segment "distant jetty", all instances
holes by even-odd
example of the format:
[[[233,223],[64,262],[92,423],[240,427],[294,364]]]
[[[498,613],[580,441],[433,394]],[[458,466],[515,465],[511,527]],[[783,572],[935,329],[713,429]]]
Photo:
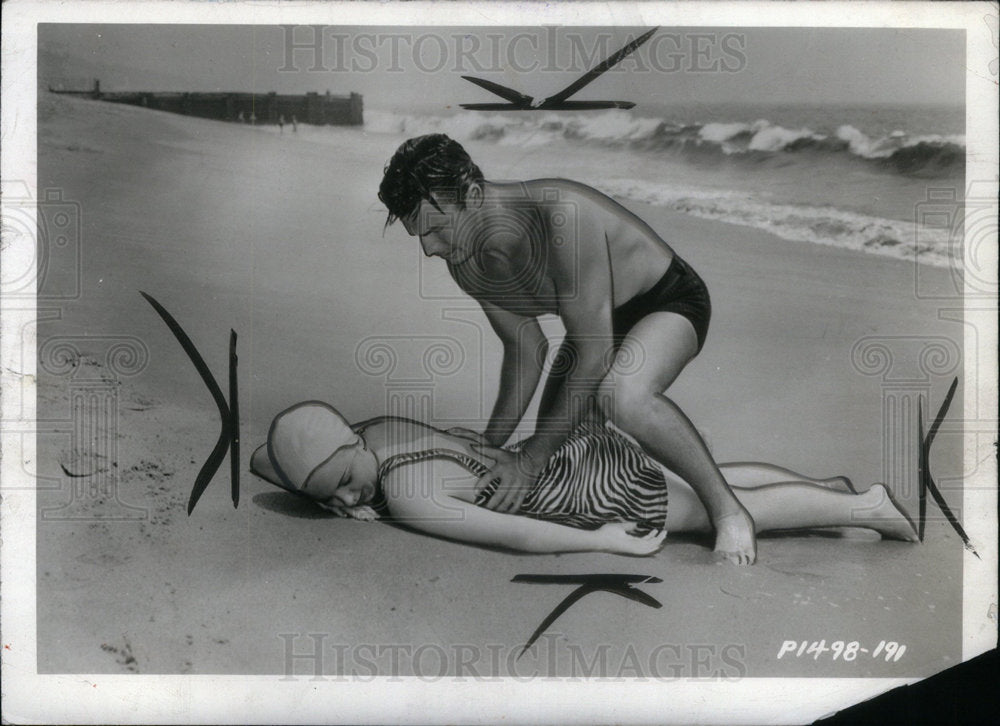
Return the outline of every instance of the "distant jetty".
[[[145,92],[141,91],[101,92],[100,80],[95,80],[93,88],[85,90],[66,90],[49,86],[49,92],[137,106],[186,115],[225,121],[275,125],[282,120],[289,124],[296,122],[318,125],[363,125],[363,100],[361,95],[353,92],[348,95],[331,95],[329,91],[322,95],[315,92],[298,95],[280,95],[274,92],[263,94],[232,92],[205,93],[201,92]]]

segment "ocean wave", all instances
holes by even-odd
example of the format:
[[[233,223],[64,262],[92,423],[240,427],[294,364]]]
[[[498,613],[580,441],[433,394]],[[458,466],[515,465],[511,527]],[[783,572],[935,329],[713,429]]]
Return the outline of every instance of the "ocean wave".
[[[895,220],[857,213],[826,206],[772,203],[750,194],[723,190],[701,190],[693,192],[680,186],[630,179],[588,180],[597,188],[610,195],[667,207],[693,216],[761,229],[784,239],[821,244],[910,260],[941,267],[951,267],[952,235],[949,229],[919,227],[912,221]]]
[[[788,128],[765,119],[748,122],[677,123],[661,119],[636,116],[625,110],[613,110],[599,113],[577,115],[570,118],[553,113],[511,114],[466,113],[446,116],[396,114],[390,112],[366,111],[365,131],[413,136],[431,133],[445,133],[461,141],[480,141],[529,148],[560,142],[594,144],[607,147],[623,147],[645,152],[669,152],[693,159],[717,158],[738,162],[741,158],[755,162],[768,156],[821,155],[853,159],[899,175],[936,178],[960,172],[964,168],[965,136],[924,134],[913,136],[902,130],[896,130],[886,135],[873,137],[849,124],[840,125],[832,134],[821,133],[808,128]]]

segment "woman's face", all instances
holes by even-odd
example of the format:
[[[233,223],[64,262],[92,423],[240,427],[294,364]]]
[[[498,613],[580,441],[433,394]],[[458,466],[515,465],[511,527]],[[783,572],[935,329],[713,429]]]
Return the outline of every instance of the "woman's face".
[[[377,479],[377,461],[373,453],[364,446],[360,440],[357,444],[341,447],[330,460],[317,469],[310,477],[302,492],[326,506],[349,508],[371,503],[375,495]]]

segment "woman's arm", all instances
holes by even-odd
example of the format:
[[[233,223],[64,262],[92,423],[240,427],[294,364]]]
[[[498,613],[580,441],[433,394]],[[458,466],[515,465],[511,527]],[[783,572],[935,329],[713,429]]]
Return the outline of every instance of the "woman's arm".
[[[627,533],[633,527],[625,523],[612,523],[595,530],[585,530],[527,517],[497,513],[453,497],[442,492],[447,478],[434,467],[433,475],[440,480],[429,491],[413,485],[413,475],[425,476],[429,473],[427,468],[416,466],[403,466],[391,472],[382,483],[392,517],[429,534],[474,544],[493,546],[534,553],[549,553],[593,551],[642,556],[655,553],[663,544],[665,533],[654,531],[641,538]]]

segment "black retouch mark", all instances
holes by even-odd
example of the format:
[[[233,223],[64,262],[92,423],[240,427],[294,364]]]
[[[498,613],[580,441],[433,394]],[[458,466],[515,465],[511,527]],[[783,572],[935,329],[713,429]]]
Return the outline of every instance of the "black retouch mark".
[[[659,28],[653,28],[630,42],[561,91],[544,99],[536,100],[532,97],[497,83],[470,76],[461,77],[508,101],[508,103],[473,103],[459,104],[465,110],[484,111],[551,111],[560,110],[573,111],[620,108],[629,109],[635,106],[635,102],[623,101],[568,101],[570,97],[621,61],[651,37]]]
[[[612,573],[608,574],[569,575],[521,574],[515,576],[510,582],[537,584],[575,584],[579,586],[562,600],[549,614],[535,630],[517,657],[518,660],[536,641],[541,634],[559,617],[575,603],[588,594],[600,591],[609,592],[657,609],[663,607],[660,602],[646,593],[633,587],[632,584],[661,583],[662,579],[654,576]]]
[[[229,350],[229,399],[228,403],[212,373],[192,341],[174,318],[159,302],[145,292],[139,291],[160,316],[178,341],[208,388],[217,406],[221,422],[221,429],[215,446],[197,475],[187,506],[187,514],[191,514],[200,497],[220,467],[227,451],[231,453],[231,494],[234,507],[239,504],[239,420],[236,343],[238,335],[231,328]]]
[[[188,516],[219,469],[228,450],[230,454],[231,497],[235,508],[239,502],[239,433],[237,333],[231,328],[229,350],[229,402],[225,397],[219,385],[196,347],[175,318],[152,295],[139,291],[164,321],[189,358],[210,392],[217,406],[220,419],[220,433],[213,449],[197,475],[187,506]],[[648,594],[630,587],[633,582],[662,582],[659,578],[637,575],[588,575],[570,576],[548,575],[518,575],[511,581],[526,583],[575,584],[581,585],[561,602],[535,631],[522,651],[522,655],[548,626],[574,603],[591,592],[604,590],[659,609],[662,605]],[[967,549],[981,559],[960,522],[941,494],[930,472],[930,449],[954,397],[958,384],[957,376],[952,382],[938,413],[925,437],[922,410],[922,398],[918,403],[918,429],[920,448],[918,469],[919,483],[919,507],[918,538],[922,542],[925,536],[928,492]]]
[[[965,547],[981,560],[963,527],[942,496],[930,472],[930,448],[952,401],[958,384],[958,378],[955,376],[937,415],[925,438],[922,411],[922,397],[918,402],[918,433],[920,441],[920,449],[918,470],[919,480],[919,540],[923,543],[925,530],[927,499],[928,491],[962,541]]]

